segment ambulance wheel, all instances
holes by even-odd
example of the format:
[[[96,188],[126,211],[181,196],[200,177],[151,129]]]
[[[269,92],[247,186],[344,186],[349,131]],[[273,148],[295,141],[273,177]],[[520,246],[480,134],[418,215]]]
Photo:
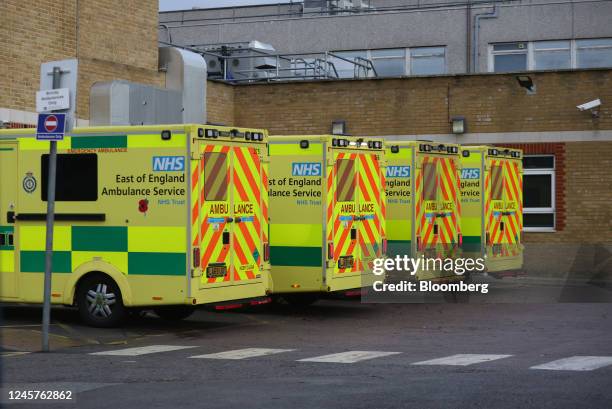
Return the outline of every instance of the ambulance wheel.
[[[78,287],[76,297],[76,301],[81,319],[87,324],[96,327],[111,327],[116,326],[121,323],[125,316],[126,312],[122,299],[121,293],[116,283],[109,277],[103,274],[96,274],[85,278]]]
[[[154,311],[159,317],[167,321],[179,321],[187,318],[193,314],[195,310],[195,308],[188,306],[170,306],[164,307],[155,308]]]
[[[307,307],[315,303],[319,298],[318,294],[302,293],[304,294],[288,294],[281,296],[289,305],[293,307],[302,308]]]

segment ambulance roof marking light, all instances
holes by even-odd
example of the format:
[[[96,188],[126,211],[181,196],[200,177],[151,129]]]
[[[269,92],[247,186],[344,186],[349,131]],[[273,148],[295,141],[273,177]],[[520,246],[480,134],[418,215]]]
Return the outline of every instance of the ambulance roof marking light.
[[[399,147],[398,145],[392,145],[390,149],[392,153],[399,153],[400,148]]]
[[[489,155],[493,156],[497,156],[499,153],[500,152],[496,149],[489,149],[488,152]]]
[[[218,138],[219,134],[219,131],[215,129],[206,129],[205,131],[205,135],[203,135],[207,138]],[[199,133],[198,136],[200,136]]]
[[[341,139],[333,138],[332,141],[332,146],[342,147],[346,147],[349,146],[349,141],[346,139]]]

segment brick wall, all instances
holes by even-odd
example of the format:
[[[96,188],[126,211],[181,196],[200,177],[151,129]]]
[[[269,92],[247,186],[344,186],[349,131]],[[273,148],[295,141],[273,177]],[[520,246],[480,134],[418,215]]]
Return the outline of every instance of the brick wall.
[[[35,92],[39,89],[40,73],[40,64],[44,61],[72,58],[76,57],[76,2],[69,0],[2,0],[0,16],[0,107],[31,111],[35,111]]]
[[[95,81],[123,79],[161,86],[164,76],[157,71],[158,60],[157,41],[158,2],[149,0],[111,0],[103,2],[92,0],[2,0],[2,9],[0,13],[0,88],[0,107],[33,112],[35,108],[35,92],[39,89],[40,63],[47,61],[75,58],[79,58],[79,70],[77,112],[79,118],[87,119],[89,115],[89,88]]]
[[[157,71],[158,59],[158,1],[150,0],[78,0],[78,50],[79,58],[107,61],[147,70]]]
[[[612,102],[612,70],[582,70],[573,71],[529,73],[538,89],[534,95],[527,95],[526,90],[520,87],[514,75],[489,74],[392,79],[335,81],[288,83],[234,86],[235,102],[234,114],[237,126],[266,127],[274,134],[329,133],[332,120],[345,119],[349,133],[366,135],[429,134],[450,133],[449,119],[454,116],[465,116],[469,133],[481,132],[558,131],[612,129],[612,104],[603,103],[599,120],[593,120],[588,112],[579,112],[575,106],[595,98]]]
[[[207,86],[207,121],[211,123],[227,125],[227,126],[235,124],[234,107],[234,88],[230,85],[212,81],[208,81]]]
[[[612,171],[612,142],[582,142],[578,143],[567,143],[565,147],[565,205],[566,209],[565,228],[547,240],[556,241],[583,243],[612,242]],[[537,240],[542,236],[533,234],[533,238]]]

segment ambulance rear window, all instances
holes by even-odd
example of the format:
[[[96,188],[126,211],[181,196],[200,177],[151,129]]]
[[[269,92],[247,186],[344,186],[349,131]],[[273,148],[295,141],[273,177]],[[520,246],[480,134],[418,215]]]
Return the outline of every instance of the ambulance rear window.
[[[337,162],[336,188],[337,194],[337,201],[341,202],[354,201],[355,199],[355,182],[354,161],[350,159],[339,159]]]
[[[227,153],[208,152],[204,154],[204,193],[206,201],[227,201],[228,179]]]
[[[491,200],[503,200],[503,167],[499,165],[495,165],[491,167]]]
[[[438,184],[437,175],[437,167],[435,163],[423,163],[423,188],[422,192],[423,200],[429,201],[433,201],[437,200],[437,188]]]
[[[98,197],[98,167],[97,154],[57,154],[56,181],[56,201],[97,201]],[[46,154],[41,156],[41,172],[42,176],[41,191],[41,199],[47,202],[48,186],[48,177],[49,155]]]

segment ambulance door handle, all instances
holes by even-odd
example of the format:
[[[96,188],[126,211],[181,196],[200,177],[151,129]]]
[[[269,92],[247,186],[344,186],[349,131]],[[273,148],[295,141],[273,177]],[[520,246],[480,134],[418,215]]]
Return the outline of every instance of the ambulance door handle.
[[[351,230],[351,240],[356,240],[357,236],[357,229],[353,228]]]
[[[225,245],[229,245],[230,241],[230,232],[223,232],[222,239],[222,244]]]
[[[13,246],[14,244],[14,235],[13,233],[9,233],[8,236],[8,246]]]
[[[7,223],[14,224],[15,222],[15,212],[13,211],[8,211],[7,214]]]

